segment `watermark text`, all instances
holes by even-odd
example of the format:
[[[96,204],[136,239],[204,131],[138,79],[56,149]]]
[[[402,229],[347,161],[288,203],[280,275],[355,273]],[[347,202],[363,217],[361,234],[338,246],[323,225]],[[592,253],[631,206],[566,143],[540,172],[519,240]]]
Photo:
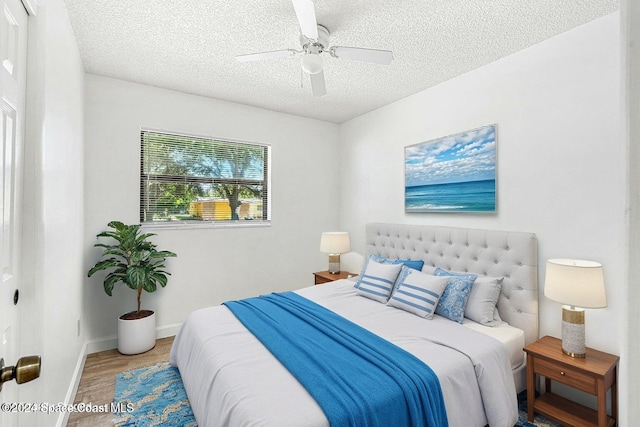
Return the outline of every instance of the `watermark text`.
[[[13,403],[9,402],[4,402],[0,404],[0,412],[16,412],[20,413],[33,412],[38,412],[50,414],[67,412],[70,413],[78,412],[91,413],[114,413],[131,412],[135,409],[133,403],[115,402],[103,404],[95,404],[82,402],[73,404],[40,402],[42,403],[17,402]]]

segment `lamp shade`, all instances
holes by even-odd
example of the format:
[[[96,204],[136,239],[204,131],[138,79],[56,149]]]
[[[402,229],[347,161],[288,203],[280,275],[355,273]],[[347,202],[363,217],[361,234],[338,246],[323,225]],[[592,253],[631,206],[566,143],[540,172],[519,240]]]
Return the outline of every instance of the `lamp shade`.
[[[350,251],[350,241],[348,232],[323,232],[321,238],[320,247],[320,251],[324,253],[333,254],[338,254],[345,253]]]
[[[592,261],[565,259],[549,259],[546,264],[546,271],[544,292],[545,296],[563,304],[585,308],[603,308],[607,306],[602,265]]]

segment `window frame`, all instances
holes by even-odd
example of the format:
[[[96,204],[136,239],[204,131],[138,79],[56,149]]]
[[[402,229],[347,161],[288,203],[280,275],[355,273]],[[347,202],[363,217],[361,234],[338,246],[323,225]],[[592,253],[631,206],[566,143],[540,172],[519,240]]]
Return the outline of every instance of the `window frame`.
[[[151,229],[155,228],[170,229],[246,227],[267,227],[271,225],[271,206],[272,202],[271,185],[271,171],[272,153],[271,144],[265,143],[207,136],[148,128],[140,128],[140,137],[139,212],[139,220],[142,228]],[[243,219],[215,220],[183,220],[161,221],[144,221],[145,210],[145,202],[148,203],[148,189],[150,178],[160,178],[168,181],[207,184],[232,184],[240,181],[249,185],[263,185],[263,191],[263,218],[248,220]],[[152,133],[183,138],[191,138],[214,142],[228,143],[254,147],[260,147],[264,150],[263,165],[263,179],[213,178],[164,174],[151,174],[145,173],[145,133]]]

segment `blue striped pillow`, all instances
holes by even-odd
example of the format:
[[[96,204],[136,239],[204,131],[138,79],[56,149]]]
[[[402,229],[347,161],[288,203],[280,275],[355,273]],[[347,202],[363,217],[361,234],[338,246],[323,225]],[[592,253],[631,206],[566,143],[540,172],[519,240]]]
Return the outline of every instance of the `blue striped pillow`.
[[[398,260],[400,259],[393,260],[385,258],[375,254],[370,254],[365,263],[361,271],[360,275],[362,275],[366,269],[370,260],[382,264],[403,264],[409,267],[418,270],[422,270],[424,263],[424,261],[418,260]],[[360,282],[357,280],[353,287],[358,287]]]
[[[449,281],[450,277],[444,276],[435,276],[417,271],[408,267],[403,266],[397,281],[396,287],[387,304],[404,310],[428,319],[432,319],[439,300]]]
[[[393,288],[396,279],[402,267],[402,264],[382,264],[369,259],[365,270],[361,274],[358,280],[356,293],[365,297],[373,299],[379,302],[386,303]]]

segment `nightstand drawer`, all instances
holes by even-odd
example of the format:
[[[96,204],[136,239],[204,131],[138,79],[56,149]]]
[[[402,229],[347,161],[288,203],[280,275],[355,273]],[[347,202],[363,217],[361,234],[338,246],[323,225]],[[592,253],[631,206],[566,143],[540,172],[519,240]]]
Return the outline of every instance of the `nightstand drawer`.
[[[566,366],[560,366],[556,363],[541,359],[536,358],[534,361],[534,372],[547,378],[552,379],[591,394],[593,395],[597,395],[597,385],[596,378],[583,373]]]
[[[322,271],[313,273],[315,277],[315,285],[326,283],[337,280],[342,279],[346,279],[356,275],[356,274],[345,271],[341,271],[335,274],[331,273],[328,271]]]
[[[315,285],[326,283],[333,281],[329,278],[324,277],[317,275],[316,275],[315,278]]]

